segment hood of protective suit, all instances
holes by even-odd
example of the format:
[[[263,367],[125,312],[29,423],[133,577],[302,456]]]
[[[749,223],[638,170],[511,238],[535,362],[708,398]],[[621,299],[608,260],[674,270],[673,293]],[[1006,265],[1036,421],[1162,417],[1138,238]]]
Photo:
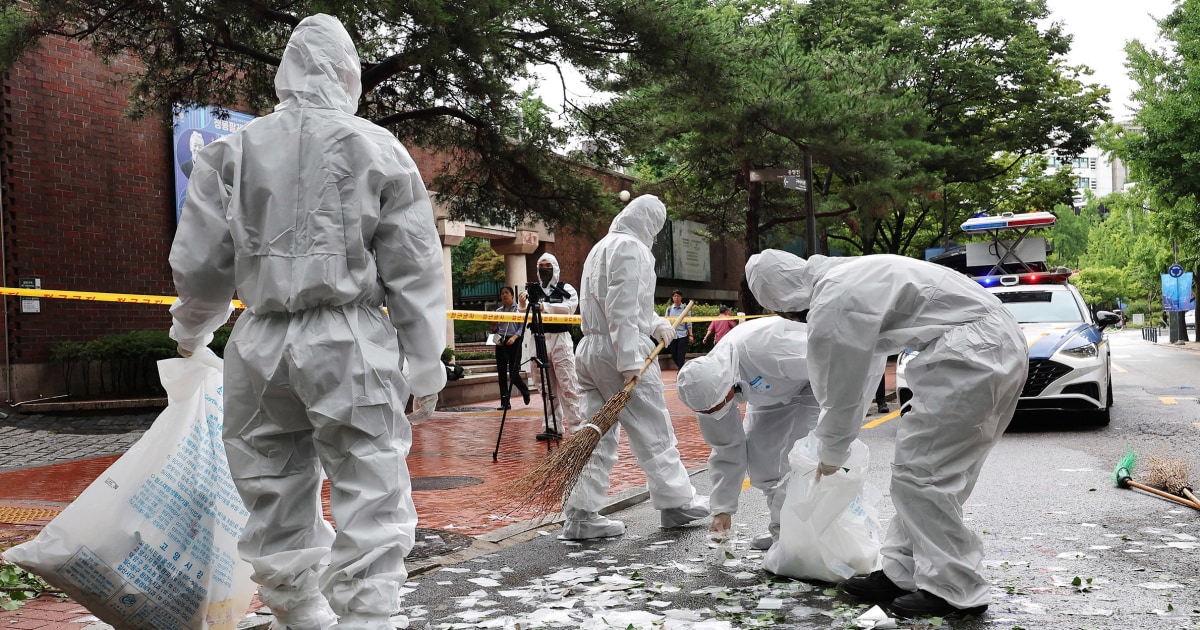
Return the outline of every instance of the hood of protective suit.
[[[809,310],[815,281],[829,265],[828,257],[814,254],[807,260],[779,250],[768,249],[751,257],[745,267],[747,283],[753,294],[761,305],[775,312],[797,312]]]
[[[736,384],[738,371],[737,356],[732,344],[718,344],[707,355],[687,361],[677,374],[677,391],[679,399],[692,410],[699,412],[713,408],[727,397],[730,389]]]
[[[280,101],[275,110],[303,107],[338,109],[353,115],[357,110],[362,88],[360,60],[350,36],[340,21],[330,15],[318,14],[304,19],[294,30],[285,50],[275,78],[276,93]]]
[[[550,283],[541,283],[545,286],[552,286],[556,284],[560,281],[560,266],[555,256],[549,253],[543,253],[538,259],[536,264],[540,266],[543,261],[551,263],[553,274]]]
[[[655,237],[662,228],[666,218],[666,211],[665,206],[655,195],[642,195],[630,202],[611,222],[609,232],[628,234],[633,236],[648,247],[652,246]]]

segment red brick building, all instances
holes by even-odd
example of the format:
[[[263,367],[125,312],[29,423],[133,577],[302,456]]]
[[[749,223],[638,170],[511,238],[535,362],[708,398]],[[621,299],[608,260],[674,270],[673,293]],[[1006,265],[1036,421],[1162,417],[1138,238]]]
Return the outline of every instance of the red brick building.
[[[161,119],[129,120],[122,115],[127,105],[127,89],[118,76],[137,70],[135,60],[123,59],[106,66],[82,43],[49,37],[5,72],[0,110],[0,257],[4,286],[146,295],[174,295],[167,258],[175,227],[171,120]],[[166,306],[56,299],[4,298],[3,376],[0,383],[8,403],[64,394],[61,367],[51,362],[51,351],[60,340],[84,342],[106,335],[142,329],[167,329],[171,323]],[[549,250],[561,260],[564,278],[577,285],[584,257],[605,226],[600,226],[597,234],[550,234],[536,227],[507,232],[440,220],[439,228],[450,247],[467,234],[492,238],[496,251],[507,254],[510,285],[534,277],[533,264],[539,254]],[[710,282],[690,282],[659,279],[660,301],[678,287],[703,300],[733,302],[741,279],[744,254],[738,245],[729,250],[713,243]],[[436,156],[410,147],[428,183],[443,162]],[[611,191],[634,188],[634,180],[612,171],[594,170]]]

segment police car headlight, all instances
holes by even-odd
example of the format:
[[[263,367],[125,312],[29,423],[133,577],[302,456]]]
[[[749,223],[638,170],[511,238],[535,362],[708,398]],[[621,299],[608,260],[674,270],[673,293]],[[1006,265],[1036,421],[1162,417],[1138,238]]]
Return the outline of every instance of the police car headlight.
[[[1094,358],[1098,356],[1098,346],[1094,343],[1089,342],[1070,348],[1064,348],[1058,352],[1072,358],[1083,359]]]

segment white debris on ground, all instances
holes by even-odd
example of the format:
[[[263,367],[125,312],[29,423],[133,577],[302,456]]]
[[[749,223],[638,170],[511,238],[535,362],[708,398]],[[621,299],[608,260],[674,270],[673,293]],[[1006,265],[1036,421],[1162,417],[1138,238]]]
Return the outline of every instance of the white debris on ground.
[[[504,580],[503,574],[513,572],[508,566],[498,570],[449,567],[442,569],[454,583],[483,587],[453,599],[452,605],[434,615],[426,607],[414,606],[401,610],[409,627],[448,630],[471,628],[518,629],[564,627],[585,629],[646,628],[669,630],[718,630],[775,626],[789,619],[836,616],[828,610],[805,606],[815,600],[831,601],[837,592],[830,588],[822,592],[813,584],[787,579],[775,580],[761,568],[762,552],[749,549],[749,538],[734,534],[721,543],[709,543],[711,553],[674,561],[623,564],[600,549],[583,549],[566,554],[578,566],[560,566],[520,586]],[[664,556],[679,542],[674,537],[646,542],[644,557]],[[680,607],[673,599],[683,595],[698,596],[713,603],[698,609]],[[718,586],[704,584],[715,571],[742,585]],[[836,613],[848,623],[866,609],[865,604]],[[442,574],[432,574],[438,586],[445,586]],[[512,610],[526,607],[529,611],[514,615]]]
[[[776,627],[799,628],[942,628],[1131,627],[1200,628],[1200,612],[1189,595],[1200,591],[1200,577],[1155,571],[1150,563],[1168,553],[1192,557],[1200,545],[1200,529],[1187,510],[1163,509],[1160,526],[1119,531],[1109,523],[1085,521],[1069,511],[1046,512],[1053,517],[1039,532],[1022,531],[1014,537],[989,539],[984,568],[993,586],[990,610],[981,620],[893,620],[884,609],[856,602],[829,585],[777,578],[762,569],[763,552],[751,550],[744,525],[739,523],[718,541],[687,541],[690,551],[681,551],[679,537],[668,532],[647,536],[629,535],[606,542],[555,541],[563,547],[560,563],[539,576],[516,584],[510,567],[497,568],[498,556],[485,556],[430,575],[430,583],[442,588],[458,586],[465,595],[401,610],[405,625],[416,630],[454,630],[472,628],[527,630],[538,628],[709,630]],[[1104,565],[1125,567],[1118,575],[1091,574]],[[1130,594],[1141,603],[1141,609],[1129,609]],[[1064,470],[1069,473],[1090,473],[1090,469]],[[556,533],[540,529],[538,536],[547,537]]]

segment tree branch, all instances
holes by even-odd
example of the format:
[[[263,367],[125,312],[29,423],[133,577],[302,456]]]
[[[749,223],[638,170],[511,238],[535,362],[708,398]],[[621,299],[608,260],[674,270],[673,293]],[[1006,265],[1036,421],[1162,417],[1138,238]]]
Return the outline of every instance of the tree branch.
[[[428,117],[447,116],[461,120],[477,128],[483,128],[487,126],[484,121],[459,109],[446,106],[428,108],[395,113],[373,122],[380,126],[386,126],[404,121]]]

